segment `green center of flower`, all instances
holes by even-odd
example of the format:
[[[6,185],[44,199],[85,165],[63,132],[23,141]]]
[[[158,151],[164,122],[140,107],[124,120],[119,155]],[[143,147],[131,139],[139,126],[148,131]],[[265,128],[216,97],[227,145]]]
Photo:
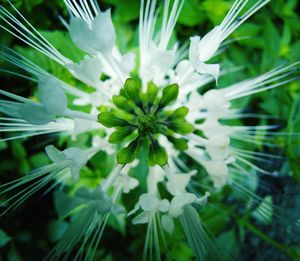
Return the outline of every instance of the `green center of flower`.
[[[142,92],[140,82],[133,79],[128,79],[125,84],[119,95],[113,97],[112,101],[115,107],[99,114],[98,118],[100,123],[106,127],[111,128],[115,128],[115,130],[109,137],[109,143],[122,144],[129,142],[128,146],[119,150],[117,154],[117,161],[121,164],[126,164],[132,162],[136,157],[138,152],[142,146],[148,148],[148,160],[150,165],[158,165],[162,166],[168,163],[168,156],[165,148],[161,146],[158,139],[160,135],[165,136],[173,145],[178,150],[184,150],[188,148],[187,142],[184,136],[194,131],[193,125],[187,122],[185,118],[188,112],[188,108],[184,107],[180,107],[174,110],[166,110],[166,107],[174,103],[177,99],[179,88],[177,84],[172,84],[161,89],[152,83],[148,84],[146,92]]]
[[[156,119],[154,115],[152,114],[146,114],[148,115],[143,115],[138,117],[139,131],[142,133],[146,134],[153,133],[157,133],[158,131],[157,125],[156,123]]]

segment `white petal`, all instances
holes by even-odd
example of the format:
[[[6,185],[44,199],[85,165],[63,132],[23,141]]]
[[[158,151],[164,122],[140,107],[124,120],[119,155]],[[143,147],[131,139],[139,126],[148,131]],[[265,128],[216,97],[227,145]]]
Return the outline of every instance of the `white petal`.
[[[74,120],[74,127],[72,135],[73,140],[74,138],[75,140],[77,136],[83,133],[98,129],[100,129],[103,127],[97,122],[92,121],[76,118]]]
[[[90,24],[87,23],[81,19],[72,17],[71,19],[69,28],[71,37],[74,42],[79,48],[88,53],[98,53],[96,52],[105,53],[111,51],[115,43],[116,37],[115,30],[112,22],[110,9],[105,12],[99,13]]]
[[[228,135],[232,134],[233,130],[232,127],[228,126],[225,126],[219,123],[217,119],[213,117],[212,117],[210,118],[209,118],[202,124],[198,126],[204,133],[205,136],[208,137],[212,137],[218,134],[219,133],[223,133],[227,135]]]
[[[62,152],[57,149],[52,145],[47,145],[49,146],[46,146],[45,150],[48,156],[52,162],[56,163],[60,163],[62,161],[66,159],[66,157]]]
[[[91,26],[86,22],[83,20],[79,18],[73,17],[71,17],[69,28],[69,32],[71,37],[73,41],[79,48],[88,53],[95,53],[93,46],[94,41],[94,37]]]
[[[170,206],[170,204],[168,200],[164,199],[160,201],[159,207],[159,211],[163,212],[167,212],[169,210]]]
[[[190,193],[183,193],[185,194],[178,195],[173,198],[171,202],[170,210],[170,214],[174,217],[176,217],[182,214],[184,210],[183,209],[185,206],[190,204],[197,200],[197,198],[194,194]]]
[[[143,224],[148,223],[149,217],[149,213],[147,212],[143,212],[141,213],[132,220],[132,223],[135,224]]]
[[[209,196],[210,196],[210,193],[209,192],[205,192],[205,195],[199,198],[197,198],[196,202],[194,202],[202,206],[206,204]]]
[[[74,63],[72,64],[67,64],[65,65],[72,73],[75,77],[83,82],[92,86],[96,86],[100,79],[100,77],[102,73],[102,64],[98,57],[94,57],[94,58],[87,56],[85,56],[84,60],[80,61],[79,65]]]
[[[228,178],[228,174],[229,172],[228,167],[225,161],[208,161],[204,163],[204,167],[205,167],[208,173],[211,177],[213,179],[214,185],[216,188],[220,188],[226,185]]]
[[[203,62],[205,62],[211,59],[216,53],[220,45],[222,40],[221,37],[221,31],[219,26],[217,26],[214,28],[201,39],[198,44],[199,52],[199,60]]]
[[[229,136],[223,133],[219,133],[209,138],[206,145],[205,145],[207,153],[208,153],[210,157],[214,160],[223,160],[227,158],[229,156],[230,148],[229,146],[230,140]]]
[[[200,61],[196,61],[198,62],[194,64],[194,67],[197,72],[201,74],[206,74],[210,75],[214,77],[216,81],[218,80],[220,73],[220,65],[218,64],[206,64]]]
[[[189,55],[189,60],[192,64],[194,68],[195,67],[194,65],[198,62],[199,58],[199,50],[198,45],[199,47],[200,38],[199,36],[195,36],[190,38]]]
[[[22,118],[23,119],[28,122],[35,125],[41,125],[46,124],[50,122],[55,119],[55,116],[53,115],[48,114],[47,110],[46,109],[43,105],[35,103],[28,102],[28,103],[21,104],[19,112]]]
[[[156,166],[154,167],[150,167],[149,171],[149,175],[147,177],[147,184],[148,192],[154,194],[156,194],[157,190],[157,185],[164,180],[164,173],[162,169],[162,168]]]
[[[138,211],[140,207],[139,203],[137,203],[134,208],[135,209],[133,209],[127,214],[128,216],[132,215]]]
[[[129,52],[122,56],[121,61],[121,66],[123,73],[127,75],[128,74],[134,70],[136,61],[136,55],[133,53]]]
[[[230,104],[225,95],[224,91],[222,90],[214,90],[214,89],[206,92],[203,96],[204,105],[208,112],[212,114],[216,117],[219,118],[227,114]]]
[[[71,174],[73,178],[75,181],[79,179],[80,170],[81,170],[88,160],[87,154],[82,150],[77,148],[69,148],[65,150],[64,149],[63,154],[67,157],[65,158],[69,159],[73,161],[73,164],[71,170]]]
[[[60,85],[60,82],[56,79],[52,77],[48,77],[46,78],[42,78],[39,80],[38,91],[38,95],[42,104],[46,107],[45,108],[49,114],[56,115],[63,115],[65,111],[67,108],[67,98],[63,90]]]
[[[139,203],[141,207],[144,211],[153,211],[157,210],[160,204],[160,202],[156,195],[148,193],[140,196]]]
[[[186,187],[190,181],[192,175],[194,175],[194,173],[191,174],[177,174],[171,175],[167,178],[169,179],[166,185],[168,191],[174,196],[186,192]]]
[[[114,26],[112,22],[111,15],[111,11],[110,9],[100,14],[93,20],[93,30],[95,34],[96,39],[96,43],[94,43],[96,46],[96,50],[100,52],[106,52],[111,51],[115,44],[116,39],[116,35]]]

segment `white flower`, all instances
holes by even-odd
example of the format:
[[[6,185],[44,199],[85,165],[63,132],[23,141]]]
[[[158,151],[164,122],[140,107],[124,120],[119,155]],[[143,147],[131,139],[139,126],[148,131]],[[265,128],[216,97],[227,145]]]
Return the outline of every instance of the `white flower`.
[[[79,180],[80,171],[84,165],[85,165],[88,160],[88,154],[85,152],[77,148],[69,148],[63,151],[61,151],[57,150],[54,146],[50,145],[45,148],[48,156],[51,160],[53,162],[57,164],[61,164],[60,163],[65,161],[66,160],[70,160],[71,162],[70,166],[69,166],[71,173],[72,176],[75,182]]]
[[[199,48],[203,48],[203,44],[200,40],[200,37],[195,36],[190,39],[191,40],[189,52],[189,59],[193,67],[198,73],[203,74],[209,74],[213,76],[216,80],[217,81],[220,74],[220,65],[216,64],[205,64],[204,62],[211,58],[212,57],[207,57],[212,54],[211,53],[212,50],[208,49],[209,53],[205,55],[201,55],[201,49]],[[205,44],[206,43],[210,40],[210,39],[203,38]],[[215,35],[207,35],[212,37]]]
[[[151,193],[148,193],[141,195],[138,202],[133,210],[128,213],[128,215],[132,215],[140,209],[144,211],[138,215],[132,220],[133,224],[141,224],[148,223],[151,218],[151,214],[152,215],[158,212],[167,212],[169,209],[170,204],[168,200],[164,199],[163,200],[159,200],[157,196]]]
[[[212,159],[213,160],[222,160],[226,159],[229,155],[230,151],[230,138],[228,135],[221,133],[216,134],[216,135],[209,137],[205,146],[206,151]]]

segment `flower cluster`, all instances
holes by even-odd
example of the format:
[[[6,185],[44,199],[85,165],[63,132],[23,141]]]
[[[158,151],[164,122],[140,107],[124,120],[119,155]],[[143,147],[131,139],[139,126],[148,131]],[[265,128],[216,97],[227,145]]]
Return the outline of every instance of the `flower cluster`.
[[[35,29],[10,2],[7,8],[0,6],[1,28],[65,68],[79,81],[90,88],[88,92],[56,77],[14,50],[5,47],[0,53],[0,58],[28,72],[31,76],[7,72],[37,82],[37,99],[28,99],[6,91],[1,88],[0,113],[7,115],[0,118],[0,131],[13,134],[4,137],[1,141],[62,132],[76,143],[77,136],[84,134],[91,138],[84,148],[74,147],[60,151],[52,145],[46,147],[46,152],[52,163],[33,171],[21,178],[1,186],[1,195],[25,186],[20,192],[3,202],[2,206],[7,207],[3,213],[18,206],[39,189],[57,190],[54,194],[55,205],[61,219],[72,216],[71,223],[48,257],[55,260],[75,254],[72,260],[78,260],[84,255],[90,261],[95,255],[109,216],[126,214],[133,224],[147,224],[144,257],[155,255],[160,261],[160,238],[164,239],[164,233],[173,234],[176,226],[182,227],[189,245],[197,260],[207,260],[207,255],[222,259],[203,226],[197,210],[208,204],[210,195],[228,185],[239,188],[243,193],[250,193],[243,185],[249,174],[249,169],[260,174],[270,174],[265,170],[253,164],[250,159],[270,157],[265,153],[247,150],[247,143],[264,144],[264,134],[275,126],[243,126],[231,125],[229,120],[247,117],[242,108],[232,107],[233,100],[264,91],[289,83],[299,76],[300,62],[278,67],[266,73],[223,88],[204,90],[203,86],[209,83],[215,83],[228,72],[218,64],[211,64],[210,60],[218,55],[227,37],[270,0],[259,0],[249,6],[247,0],[236,0],[222,22],[203,37],[191,36],[189,45],[172,44],[171,37],[185,0],[165,0],[160,13],[155,0],[141,1],[139,29],[139,64],[133,52],[122,54],[116,45],[116,31],[113,24],[110,10],[101,11],[96,0],[79,1],[64,0],[70,15],[69,23],[64,21],[73,42],[84,54],[78,63],[60,53],[42,34]],[[78,188],[82,168],[100,151],[113,158],[114,166],[108,175],[99,177],[95,180],[96,186]],[[141,192],[132,210],[123,207],[121,198],[139,187]],[[132,170],[143,164],[147,165],[147,175],[143,177],[132,175]],[[234,140],[243,142],[245,149],[235,146]],[[207,174],[205,179],[199,179],[199,172]],[[148,160],[143,160],[146,152]],[[202,184],[204,189],[197,190]]]

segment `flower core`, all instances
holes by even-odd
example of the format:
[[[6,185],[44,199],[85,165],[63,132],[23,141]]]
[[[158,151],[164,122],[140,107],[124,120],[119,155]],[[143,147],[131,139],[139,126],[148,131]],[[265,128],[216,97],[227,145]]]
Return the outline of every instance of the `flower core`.
[[[143,92],[140,82],[131,78],[126,81],[124,86],[119,95],[113,97],[112,101],[115,107],[99,114],[98,118],[100,123],[106,127],[111,128],[113,127],[117,129],[109,136],[109,142],[121,144],[129,141],[129,145],[118,152],[117,157],[118,163],[122,164],[126,164],[131,162],[135,159],[137,154],[141,147],[146,147],[148,150],[148,160],[150,165],[165,165],[168,161],[167,153],[164,147],[160,145],[159,141],[161,136],[165,136],[168,141],[172,143],[176,150],[184,150],[188,148],[187,141],[182,137],[194,131],[193,125],[187,122],[185,118],[189,110],[185,107],[180,107],[174,110],[166,110],[166,108],[174,103],[178,96],[179,86],[176,84],[169,85],[164,88],[159,88],[152,82],[148,84],[146,92]]]

